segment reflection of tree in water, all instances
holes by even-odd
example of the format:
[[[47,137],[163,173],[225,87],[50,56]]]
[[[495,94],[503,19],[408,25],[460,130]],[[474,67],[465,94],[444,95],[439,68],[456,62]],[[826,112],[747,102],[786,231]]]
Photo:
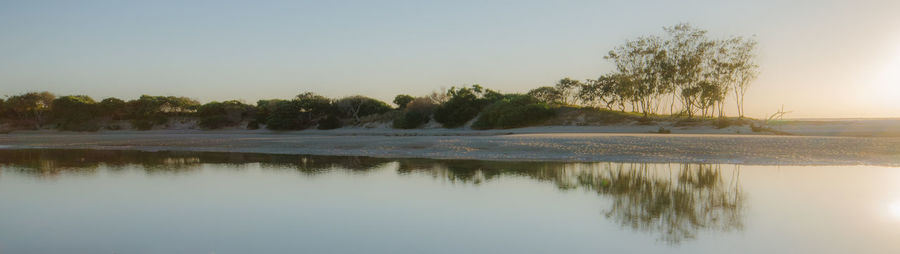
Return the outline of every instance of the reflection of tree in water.
[[[140,168],[149,174],[190,172],[201,168],[202,164],[225,164],[239,170],[250,163],[257,163],[265,170],[294,170],[307,176],[336,171],[364,173],[397,162],[397,174],[424,174],[455,183],[481,184],[503,176],[519,176],[552,183],[562,190],[581,189],[589,190],[611,200],[611,205],[603,214],[622,226],[633,230],[659,233],[663,241],[674,244],[696,237],[697,232],[708,230],[729,231],[742,229],[744,199],[739,183],[738,169],[724,175],[721,165],[689,164],[517,162],[459,160],[403,159],[396,160],[365,157],[354,157],[198,152],[158,152],[67,150],[0,150],[0,165],[17,172],[42,177],[53,177],[63,172],[94,174],[101,165],[115,171],[130,167]]]
[[[714,230],[729,231],[742,229],[743,196],[735,175],[727,182],[723,179],[721,165],[687,164],[678,165],[675,169],[671,165],[627,164],[616,164],[603,171],[587,171],[577,177],[580,185],[612,199],[612,204],[605,215],[623,226],[642,231],[660,232],[662,240],[669,243],[677,243],[683,240],[694,238],[699,230]]]
[[[479,184],[503,175],[516,175],[529,177],[536,180],[552,182],[562,190],[582,188],[596,192],[601,196],[610,198],[612,203],[605,216],[625,227],[640,231],[661,233],[660,240],[672,244],[696,237],[697,232],[705,230],[730,231],[742,229],[744,198],[739,183],[739,169],[732,170],[730,174],[724,174],[721,165],[701,164],[596,163],[512,162],[476,161],[401,160],[399,168],[400,173],[420,172],[455,182]]]

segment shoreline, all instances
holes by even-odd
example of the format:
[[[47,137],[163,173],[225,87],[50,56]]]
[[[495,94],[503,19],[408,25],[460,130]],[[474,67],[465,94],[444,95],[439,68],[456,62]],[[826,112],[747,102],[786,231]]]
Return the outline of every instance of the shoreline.
[[[327,134],[317,132],[225,131],[148,131],[142,132],[116,131],[92,133],[53,132],[46,131],[16,132],[0,136],[0,149],[74,149],[219,152],[353,156],[388,158],[468,159],[475,160],[525,161],[683,163],[714,163],[760,165],[861,165],[900,166],[900,137],[787,136],[708,133],[704,134],[594,133],[574,132],[578,129],[563,129],[570,132],[540,132],[542,128],[524,129],[481,131],[459,130],[408,131],[358,130],[331,131]]]

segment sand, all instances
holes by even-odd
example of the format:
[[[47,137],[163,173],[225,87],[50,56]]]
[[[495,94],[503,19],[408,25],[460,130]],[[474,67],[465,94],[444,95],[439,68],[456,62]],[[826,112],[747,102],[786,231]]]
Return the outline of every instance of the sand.
[[[598,128],[594,127],[541,127],[506,130],[476,131],[461,129],[430,129],[406,131],[402,130],[350,128],[328,131],[273,132],[264,130],[250,131],[195,131],[190,130],[170,131],[115,131],[92,133],[79,133],[50,131],[18,132],[0,136],[0,148],[10,149],[21,148],[102,149],[156,151],[162,150],[185,151],[248,152],[259,153],[364,156],[401,158],[416,158],[583,162],[602,161],[625,162],[655,162],[722,163],[768,165],[871,165],[900,166],[900,137],[785,136],[767,135],[734,135],[735,129],[712,130],[692,129],[696,134],[652,134],[638,126],[627,130],[633,133],[604,133],[609,132],[622,132],[621,127]]]

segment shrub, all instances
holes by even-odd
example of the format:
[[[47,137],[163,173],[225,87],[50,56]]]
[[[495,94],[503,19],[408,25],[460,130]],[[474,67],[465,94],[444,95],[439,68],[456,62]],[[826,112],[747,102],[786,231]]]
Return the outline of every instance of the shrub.
[[[350,96],[337,100],[334,104],[340,112],[341,116],[353,119],[356,123],[359,123],[362,117],[375,114],[381,114],[391,110],[391,107],[385,103],[376,99],[363,96]]]
[[[196,114],[201,117],[200,124],[199,122],[200,127],[207,129],[216,129],[231,126],[235,126],[244,120],[243,119],[255,111],[253,107],[238,101],[232,100],[233,101],[217,102],[211,102],[200,106]]]
[[[279,101],[269,116],[266,123],[266,128],[274,130],[291,130],[302,129],[301,120],[301,108],[299,103],[296,101]]]
[[[52,114],[58,124],[59,129],[63,130],[78,131],[95,131],[99,129],[99,126],[96,122],[95,117],[97,110],[97,104],[93,99],[87,96],[80,95],[76,96],[64,96],[54,100],[51,109]]]
[[[318,122],[317,130],[318,129],[323,130],[327,130],[334,129],[342,127],[341,126],[340,120],[335,116],[333,115],[329,115],[324,119]]]
[[[430,120],[430,116],[426,114],[416,111],[409,111],[404,113],[398,118],[393,121],[393,128],[404,129],[413,129],[418,128],[425,124]]]
[[[453,128],[461,126],[477,116],[480,111],[486,106],[502,98],[502,95],[490,89],[484,89],[478,85],[473,85],[472,88],[464,87],[458,89],[452,88],[447,92],[449,99],[435,109],[434,116],[435,120],[440,123],[445,127],[449,128]]]
[[[403,113],[393,121],[393,127],[401,129],[411,129],[418,128],[427,123],[431,120],[431,116],[435,109],[438,105],[431,99],[426,97],[420,97],[414,99],[408,103]]]
[[[485,108],[481,115],[472,126],[475,129],[484,129],[499,128],[503,129],[510,128],[522,127],[541,123],[553,116],[554,112],[547,104],[541,102],[532,96],[524,95],[509,95],[503,99]]]
[[[98,116],[103,117],[108,117],[114,120],[120,120],[124,118],[127,114],[127,109],[126,104],[123,100],[116,98],[107,98],[98,103]]]

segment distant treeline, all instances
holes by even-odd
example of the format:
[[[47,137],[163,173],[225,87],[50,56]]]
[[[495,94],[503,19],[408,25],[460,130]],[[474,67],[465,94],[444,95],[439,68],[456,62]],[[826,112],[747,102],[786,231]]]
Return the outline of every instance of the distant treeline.
[[[523,94],[505,94],[477,85],[457,87],[423,96],[396,95],[393,107],[382,101],[364,96],[329,98],[309,92],[300,94],[289,100],[275,99],[259,101],[254,105],[235,100],[202,104],[186,97],[144,95],[137,99],[127,101],[116,98],[105,98],[99,102],[86,95],[57,96],[48,92],[32,92],[0,99],[0,124],[13,129],[37,129],[48,125],[63,130],[86,131],[124,128],[118,123],[127,122],[133,129],[146,130],[169,124],[174,120],[196,120],[199,127],[206,129],[233,127],[255,129],[263,127],[274,130],[328,129],[371,122],[392,122],[392,127],[406,129],[419,128],[433,121],[447,128],[460,127],[473,120],[472,129],[511,128],[539,124],[552,117],[559,107],[595,107],[599,110],[641,113],[644,118],[655,117],[667,103],[672,117],[725,117],[725,101],[732,93],[738,110],[738,116],[743,117],[743,97],[750,83],[757,75],[758,66],[754,62],[756,41],[739,37],[723,40],[711,40],[706,37],[706,32],[686,24],[665,28],[667,37],[649,36],[629,41],[609,52],[606,58],[616,65],[615,71],[584,82],[567,78],[561,80],[553,86],[540,87]]]
[[[123,127],[116,123],[127,122],[133,129],[146,130],[173,123],[178,120],[196,120],[199,127],[206,129],[217,129],[225,127],[236,127],[254,129],[263,127],[274,130],[300,130],[314,127],[320,129],[334,129],[348,124],[353,125],[362,123],[391,121],[395,128],[417,128],[433,120],[448,128],[458,127],[483,114],[471,127],[480,129],[517,127],[538,123],[554,114],[550,106],[529,95],[513,94],[504,94],[476,85],[458,88],[452,88],[445,92],[417,98],[407,95],[398,95],[394,101],[396,108],[376,99],[363,96],[352,96],[335,99],[311,93],[303,93],[290,100],[275,99],[259,101],[254,105],[235,100],[202,104],[195,100],[184,97],[144,95],[137,99],[126,101],[116,98],[107,98],[98,102],[89,96],[75,95],[58,97],[48,92],[33,92],[12,96],[0,102],[0,120],[13,129],[35,129],[50,126],[63,130],[94,131],[105,128],[115,130]]]

